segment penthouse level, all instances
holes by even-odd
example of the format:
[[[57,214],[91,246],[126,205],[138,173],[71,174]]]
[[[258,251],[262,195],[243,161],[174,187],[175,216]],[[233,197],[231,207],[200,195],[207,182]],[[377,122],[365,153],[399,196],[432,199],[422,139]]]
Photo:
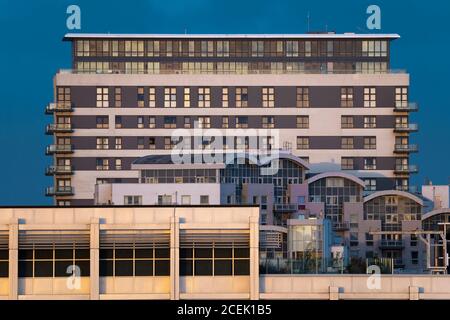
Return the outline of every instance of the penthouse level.
[[[256,34],[196,35],[124,34],[66,34],[64,40],[73,42],[73,68],[75,72],[182,73],[200,72],[211,73],[281,73],[285,72],[338,73],[367,72],[385,72],[389,71],[390,42],[400,37],[396,34],[359,34],[312,33],[308,34],[275,34],[260,35]]]

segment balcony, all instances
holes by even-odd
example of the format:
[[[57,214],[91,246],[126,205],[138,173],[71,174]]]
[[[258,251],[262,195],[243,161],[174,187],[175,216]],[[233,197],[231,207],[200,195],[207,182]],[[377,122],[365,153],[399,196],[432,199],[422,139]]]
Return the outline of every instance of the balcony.
[[[416,144],[396,144],[394,148],[394,152],[397,153],[405,153],[418,152],[418,145]]]
[[[396,185],[395,188],[395,190],[408,192],[411,193],[419,193],[419,188],[417,186],[401,185]]]
[[[46,196],[70,196],[74,194],[74,190],[73,187],[69,186],[58,186],[56,187],[48,187],[46,190]]]
[[[73,167],[69,165],[57,166],[52,166],[54,165],[47,167],[46,170],[45,174],[48,176],[57,175],[68,175],[73,174]]]
[[[304,69],[292,70],[268,69],[220,69],[206,70],[197,68],[185,69],[154,69],[150,70],[136,69],[95,69],[79,68],[77,69],[60,69],[57,73],[66,74],[240,74],[238,75],[245,74],[406,74],[408,70],[400,69],[390,69],[375,71],[368,71],[341,69],[334,68],[331,70],[318,68],[305,70]]]
[[[56,133],[68,133],[73,132],[73,130],[71,124],[67,123],[58,123],[54,124],[51,124],[47,125],[46,130],[46,134],[50,135]]]
[[[332,227],[333,231],[348,231],[350,228],[350,223],[348,222],[334,222]]]
[[[290,203],[282,204],[281,204],[277,203],[279,204],[274,204],[274,208],[273,211],[276,212],[284,213],[295,212],[297,211],[297,204]]]
[[[416,112],[419,110],[419,106],[418,103],[412,102],[411,102],[404,105],[397,105],[394,107],[394,111],[401,112]]]
[[[68,144],[66,145],[62,145],[54,144],[46,147],[46,155],[60,154],[64,154],[73,153],[73,146]]]
[[[46,106],[45,110],[45,114],[52,114],[56,112],[72,112],[73,110],[73,106],[71,103],[67,102],[60,102],[56,103],[50,103]]]
[[[397,165],[395,168],[394,172],[396,173],[403,174],[418,173],[418,166],[416,165]]]
[[[408,124],[396,124],[394,130],[396,132],[414,132],[418,131],[418,124],[410,123]]]
[[[379,245],[380,249],[403,249],[404,247],[404,241],[402,240],[389,240],[383,239],[382,241],[381,239]]]

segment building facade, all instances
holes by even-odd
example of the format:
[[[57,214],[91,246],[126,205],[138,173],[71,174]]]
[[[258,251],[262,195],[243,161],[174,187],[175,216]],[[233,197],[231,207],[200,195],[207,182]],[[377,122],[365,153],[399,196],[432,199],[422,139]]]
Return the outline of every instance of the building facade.
[[[409,176],[418,169],[409,162],[409,153],[418,151],[408,135],[417,130],[417,125],[409,122],[409,112],[417,110],[417,105],[408,100],[409,74],[393,70],[390,61],[391,43],[400,36],[377,34],[370,35],[324,33],[297,35],[145,35],[67,34],[64,39],[72,44],[72,70],[59,70],[54,79],[55,101],[45,109],[54,118],[45,131],[54,139],[45,152],[54,160],[45,173],[53,177],[53,184],[45,193],[52,197],[56,205],[93,205],[97,185],[104,183],[137,183],[140,178],[132,167],[132,162],[149,155],[169,154],[179,141],[173,139],[174,130],[182,129],[194,139],[188,141],[188,147],[194,152],[208,149],[212,139],[196,139],[196,129],[216,129],[221,133],[220,139],[228,135],[221,148],[230,152],[236,149],[282,148],[307,162],[311,175],[327,172],[343,171],[362,179],[366,192],[395,189],[404,191],[409,189]],[[249,142],[248,129],[269,130],[269,134],[255,144]]]
[[[0,299],[204,299],[213,297],[227,299],[257,299],[259,294],[258,259],[258,207],[194,207],[178,207],[148,206],[144,207],[77,207],[67,208],[49,207],[21,208],[0,208]]]
[[[366,285],[371,276],[366,274],[297,274],[296,270],[306,265],[290,263],[292,268],[283,274],[271,274],[268,269],[259,268],[259,229],[265,227],[259,225],[259,208],[251,206],[140,206],[136,207],[128,206],[98,207],[0,207],[0,300],[63,299],[77,300],[146,299],[255,299],[412,299],[450,299],[450,278],[445,275],[381,275],[381,286],[374,289]],[[328,246],[322,235],[327,232],[327,219],[303,221],[295,218],[287,223],[292,232],[289,247],[293,258],[309,253],[309,246],[319,257]],[[434,229],[433,222],[439,213],[435,212],[423,220],[427,228]],[[320,267],[317,260],[307,260],[316,268]],[[316,231],[320,238],[311,237]]]

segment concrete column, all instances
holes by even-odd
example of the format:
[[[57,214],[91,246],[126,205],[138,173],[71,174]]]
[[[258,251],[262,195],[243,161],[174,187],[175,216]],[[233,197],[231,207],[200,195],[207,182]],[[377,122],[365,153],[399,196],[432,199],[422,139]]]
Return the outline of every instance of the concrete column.
[[[100,286],[99,279],[99,259],[100,239],[99,218],[92,218],[90,226],[90,300],[99,300],[99,284]]]
[[[19,233],[18,220],[14,219],[9,225],[9,285],[9,300],[17,300],[18,298],[18,251]]]
[[[333,286],[329,286],[329,300],[339,300],[339,287]]]
[[[170,300],[180,300],[180,288],[179,265],[179,217],[175,215],[171,218],[170,227],[170,281],[171,285],[170,286]]]
[[[259,216],[252,216],[249,218],[250,236],[250,296],[250,300],[259,300]]]
[[[409,286],[409,300],[419,300],[419,287],[413,286]]]

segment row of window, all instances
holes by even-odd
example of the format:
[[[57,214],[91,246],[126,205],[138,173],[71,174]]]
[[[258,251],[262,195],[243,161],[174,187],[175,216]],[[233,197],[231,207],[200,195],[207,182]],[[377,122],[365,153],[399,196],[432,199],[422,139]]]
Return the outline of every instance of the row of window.
[[[364,57],[388,57],[388,40],[382,40],[180,40],[78,40],[74,42],[74,49],[76,57],[93,57],[97,56],[112,57],[194,57],[318,57],[347,57],[351,56]]]
[[[341,149],[355,149],[355,137],[341,137],[341,146],[340,144]],[[297,149],[309,149],[311,148],[310,143],[310,137],[305,137],[297,136]],[[363,149],[376,149],[376,137],[363,137]]]
[[[193,143],[189,137],[184,137],[180,139],[169,137],[163,137],[164,141],[164,149],[169,150],[175,148],[175,146],[198,149],[199,148],[213,148],[232,149],[233,145],[236,148],[250,148],[250,144],[256,144],[252,147],[268,148],[269,150],[274,144],[273,137],[260,137],[255,140],[242,136],[244,137],[223,137],[221,141],[216,141],[214,137],[201,137],[197,143]],[[136,137],[136,149],[157,149],[156,137]],[[340,149],[355,149],[355,137],[341,137]],[[110,147],[109,137],[96,137],[96,149],[101,150],[108,150]],[[297,136],[297,149],[311,149],[310,141],[311,137],[301,136]],[[363,137],[362,149],[377,149],[376,137]],[[120,150],[123,146],[123,142],[122,137],[114,137],[114,149]]]
[[[177,116],[164,116],[162,123],[157,125],[157,117],[153,116],[137,116],[135,122],[135,128],[159,128],[172,129],[180,127]],[[197,117],[183,116],[181,128],[212,128],[211,116],[201,116]],[[232,128],[230,119],[234,121],[234,128],[249,128],[249,116],[221,116],[221,121],[220,128]],[[262,116],[257,118],[258,126],[269,129],[279,127],[288,128],[287,124],[277,124],[276,120],[280,119],[275,116]],[[359,128],[361,125],[355,125],[356,116],[343,115],[341,118],[341,129]],[[362,128],[372,129],[377,128],[377,116],[362,116]],[[302,116],[296,116],[295,128],[304,129],[308,129],[310,122],[310,116],[304,115]],[[109,116],[96,116],[96,128],[101,129],[109,129]],[[408,117],[404,116],[395,117],[395,126],[403,126],[408,124]],[[122,116],[115,116],[115,129],[124,128]],[[127,128],[130,128],[130,124],[127,124]],[[251,127],[255,127],[254,123]]]
[[[356,169],[355,164],[355,158],[353,157],[342,157],[341,160],[341,169],[344,170],[354,170]],[[362,169],[367,170],[377,170],[377,158],[375,157],[366,157],[368,158],[363,158],[363,165]],[[400,170],[404,168],[408,168],[408,158],[396,158],[395,161],[395,168],[396,170]]]
[[[162,125],[157,126],[156,120],[156,116],[136,116],[136,128],[158,128],[173,129],[178,127],[176,116],[164,116]],[[202,116],[196,117],[184,116],[182,127],[185,128],[211,128],[212,125],[211,116]],[[237,117],[221,116],[221,128],[231,128],[230,119],[234,119],[234,128],[249,128],[249,116],[235,116]],[[260,127],[268,129],[276,127],[275,116],[262,116],[260,119]],[[109,129],[109,116],[96,116],[96,128],[101,129]],[[296,116],[296,128],[307,129],[309,128],[309,116]],[[123,128],[123,120],[122,116],[115,116],[115,128],[118,129]]]
[[[100,276],[170,276],[170,250],[166,248],[153,247],[152,245],[144,246],[122,245],[100,250],[99,264]],[[90,262],[89,249],[66,248],[68,249],[19,249],[18,272],[19,277],[68,277],[73,275],[90,276]],[[180,247],[180,275],[212,276],[217,275],[250,275],[250,257],[248,248],[230,247],[193,247]],[[0,250],[0,277],[8,277],[8,250]]]
[[[195,94],[197,98],[196,106],[200,108],[207,108],[211,107],[211,87],[198,87],[195,93],[193,88],[185,87],[183,90],[183,107],[187,108],[193,107],[192,100],[192,95]],[[101,108],[113,106],[118,107],[122,107],[122,89],[118,87],[113,88],[114,94],[114,105],[110,105],[109,93],[110,87],[96,87],[96,106]],[[137,106],[142,107],[146,106],[151,107],[156,107],[156,87],[151,87],[147,88],[141,87],[137,87]],[[249,107],[249,100],[248,87],[236,87],[234,92],[235,106],[239,108]],[[261,105],[265,108],[271,108],[275,107],[275,100],[276,96],[274,87],[263,87],[261,90]],[[296,87],[296,106],[301,108],[306,107],[310,107],[310,100],[309,87]],[[340,96],[340,107],[354,107],[354,87],[341,87]],[[377,107],[377,100],[376,87],[365,87],[363,90],[363,106],[368,108]],[[166,108],[173,108],[177,107],[177,87],[164,87],[164,101],[163,106]],[[400,87],[395,89],[395,107],[406,107],[408,102],[408,87]],[[230,88],[223,86],[221,94],[221,107],[229,107],[230,95]],[[61,96],[58,92],[58,102],[66,102],[67,94]],[[64,101],[59,99],[64,97]],[[62,87],[61,90],[66,90]]]

